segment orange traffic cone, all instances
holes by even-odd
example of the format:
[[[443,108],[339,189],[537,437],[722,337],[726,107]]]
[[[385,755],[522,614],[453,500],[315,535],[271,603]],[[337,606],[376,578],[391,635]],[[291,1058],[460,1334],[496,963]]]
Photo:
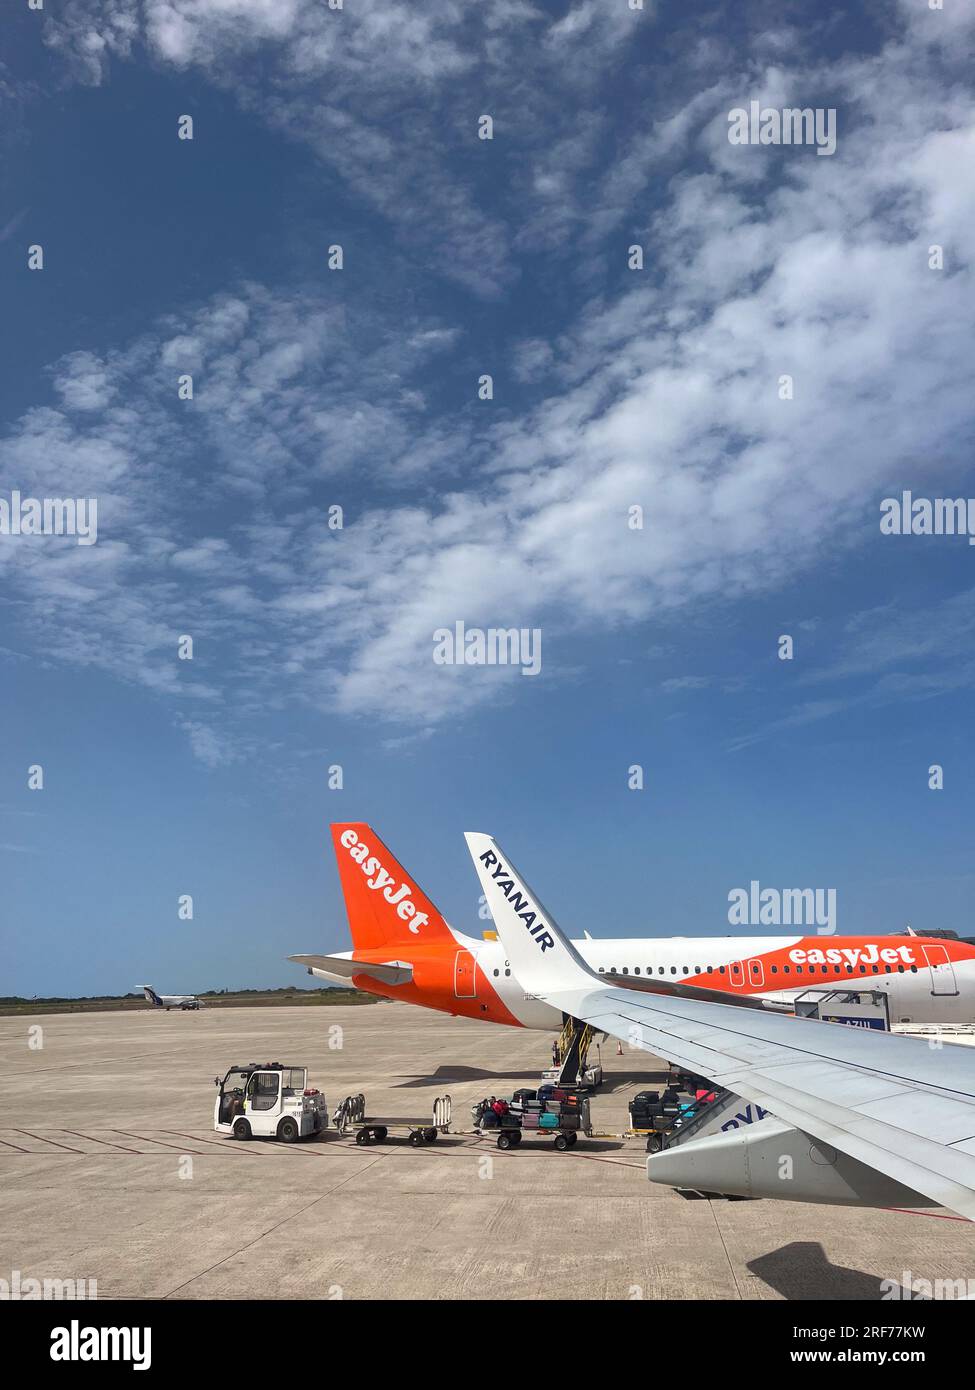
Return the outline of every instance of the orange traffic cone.
[[[620,1056],[624,1055],[623,1052],[622,1044],[621,1040],[618,1040],[617,1047],[617,1055]]]

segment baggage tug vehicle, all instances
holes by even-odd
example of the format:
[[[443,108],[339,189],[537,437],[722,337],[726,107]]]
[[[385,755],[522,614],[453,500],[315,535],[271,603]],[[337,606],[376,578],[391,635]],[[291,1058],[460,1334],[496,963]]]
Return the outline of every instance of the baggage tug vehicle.
[[[219,1090],[214,1109],[214,1130],[242,1141],[255,1137],[267,1137],[290,1143],[327,1129],[328,1115],[326,1097],[316,1089],[307,1087],[307,1068],[270,1062],[264,1064],[252,1063],[231,1068],[222,1079],[215,1077],[214,1082]]]

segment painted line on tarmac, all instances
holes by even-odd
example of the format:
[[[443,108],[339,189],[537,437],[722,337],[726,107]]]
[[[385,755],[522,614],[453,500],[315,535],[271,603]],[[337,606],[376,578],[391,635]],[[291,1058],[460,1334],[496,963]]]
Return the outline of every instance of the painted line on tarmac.
[[[159,1145],[168,1150],[172,1150],[183,1153],[187,1152],[185,1146],[177,1146],[169,1144],[162,1140],[155,1139],[150,1137],[114,1129],[109,1132],[121,1134],[128,1138]],[[199,1156],[203,1156],[203,1151],[189,1151]],[[154,1151],[150,1150],[149,1155]]]
[[[161,1131],[161,1133],[168,1134],[174,1137],[180,1137],[190,1139],[194,1142],[201,1142],[221,1148],[224,1152],[255,1156],[258,1151],[250,1146],[242,1144],[238,1141],[228,1145],[225,1139],[217,1140],[197,1135],[193,1135],[177,1131]]]
[[[75,1137],[91,1142],[97,1142],[109,1146],[116,1150],[120,1150],[130,1154],[137,1154],[141,1151],[134,1150],[122,1145],[93,1136],[69,1130],[63,1130],[57,1132],[69,1134]]]
[[[36,1135],[18,1128],[13,1131],[31,1138],[39,1142],[51,1144],[58,1148],[74,1154],[83,1155],[84,1151],[78,1150],[69,1146],[62,1144],[55,1140]]]

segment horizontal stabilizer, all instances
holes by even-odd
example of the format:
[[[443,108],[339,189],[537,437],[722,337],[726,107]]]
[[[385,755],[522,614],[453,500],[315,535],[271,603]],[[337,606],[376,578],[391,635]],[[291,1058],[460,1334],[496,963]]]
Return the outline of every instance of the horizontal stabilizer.
[[[310,955],[292,955],[287,959],[308,968],[351,980],[355,976],[366,975],[383,983],[393,985],[406,984],[412,980],[413,969],[410,964],[396,961],[373,963],[350,959],[346,956]]]

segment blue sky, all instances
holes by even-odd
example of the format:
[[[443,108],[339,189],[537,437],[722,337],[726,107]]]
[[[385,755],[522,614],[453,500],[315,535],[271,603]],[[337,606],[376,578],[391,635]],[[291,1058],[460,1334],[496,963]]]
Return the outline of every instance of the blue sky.
[[[46,0],[41,14],[18,2],[4,12],[0,495],[98,497],[98,540],[0,536],[2,993],[38,994],[285,984],[299,978],[283,956],[349,944],[326,829],[330,820],[370,821],[460,929],[482,930],[463,830],[496,834],[565,925],[602,934],[725,934],[729,891],[743,885],[835,887],[840,932],[946,927],[971,935],[975,552],[962,537],[880,535],[880,500],[895,493],[967,498],[972,487],[972,228],[975,224],[973,19],[966,7],[781,5],[627,6],[626,0],[409,4],[348,0],[341,11],[285,0]],[[455,623],[542,629],[543,671],[434,665],[432,632]],[[837,109],[837,150],[730,144],[727,113],[750,103]],[[44,790],[27,790],[27,766],[44,766]],[[179,635],[194,636],[194,660],[177,660]],[[944,765],[944,791],[928,790],[930,764]],[[180,374],[193,374],[194,400],[176,398]],[[631,764],[645,768],[644,791],[626,788]],[[777,659],[780,634],[794,636],[794,660]],[[194,896],[193,921],[177,919],[179,895]],[[493,115],[494,140],[476,138],[480,115]],[[476,398],[481,374],[493,375],[494,400]],[[330,764],[343,766],[344,789],[327,790]],[[26,269],[33,244],[44,245],[44,270]],[[338,243],[345,268],[329,272],[326,248]],[[181,115],[193,115],[194,140],[176,138]],[[629,246],[643,247],[644,270],[627,269]]]

